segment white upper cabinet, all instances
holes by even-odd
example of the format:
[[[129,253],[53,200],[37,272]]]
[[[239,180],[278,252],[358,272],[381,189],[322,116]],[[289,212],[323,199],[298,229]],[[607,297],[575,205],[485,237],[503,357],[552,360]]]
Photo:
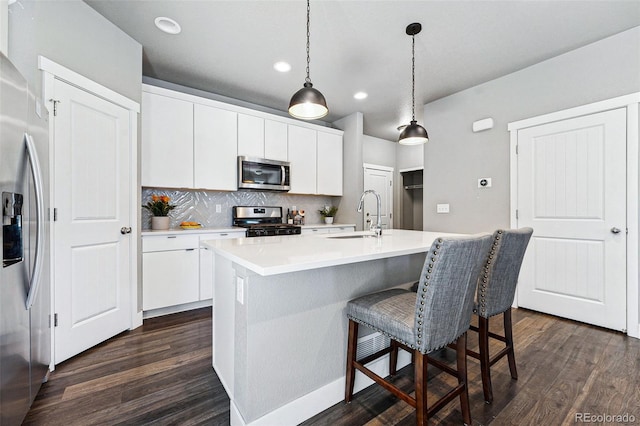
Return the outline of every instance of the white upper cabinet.
[[[153,187],[182,187],[187,188],[193,186],[193,103],[165,96],[149,93],[142,91],[141,130],[142,134],[141,165],[141,178],[142,186]]]
[[[288,161],[287,136],[287,123],[239,113],[238,116],[238,155],[284,161]]]
[[[142,113],[141,181],[143,187],[207,189],[225,191],[237,191],[237,156],[254,157],[291,162],[291,193],[342,196],[343,174],[343,135],[341,131],[271,114],[154,86],[143,84],[142,101]]]
[[[315,194],[317,173],[316,164],[316,141],[317,131],[304,127],[293,125],[288,125],[288,152],[289,160],[291,164],[290,169],[291,193],[304,194]]]
[[[287,124],[279,121],[269,120],[265,120],[264,127],[264,158],[282,161],[289,161],[288,156],[288,135]]]
[[[238,151],[237,155],[261,158],[265,158],[264,142],[265,138],[265,120],[262,118],[240,113],[238,116]]]
[[[194,109],[194,188],[234,191],[237,189],[237,153],[236,149],[238,113],[232,111],[203,105],[195,104]]]
[[[317,131],[317,194],[336,196],[342,196],[343,192],[343,139],[341,135]]]

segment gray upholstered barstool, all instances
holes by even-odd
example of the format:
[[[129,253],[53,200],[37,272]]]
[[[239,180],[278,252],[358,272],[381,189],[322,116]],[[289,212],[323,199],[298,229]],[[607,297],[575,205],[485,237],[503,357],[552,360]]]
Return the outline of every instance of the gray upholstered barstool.
[[[492,403],[493,396],[490,367],[503,357],[507,356],[512,379],[517,379],[517,372],[515,360],[512,332],[511,306],[513,302],[518,278],[525,252],[533,231],[530,227],[513,230],[497,230],[493,235],[493,243],[483,271],[478,282],[476,301],[474,312],[478,317],[478,326],[469,327],[479,333],[479,352],[467,350],[468,355],[480,360],[484,396],[486,403]],[[504,336],[489,331],[489,318],[498,314],[503,314]],[[504,342],[505,346],[492,357],[489,352],[489,337]]]
[[[347,306],[347,315],[349,319],[345,397],[346,403],[352,400],[356,368],[416,409],[417,425],[425,425],[428,418],[456,397],[460,397],[461,409],[465,423],[471,425],[466,372],[466,332],[469,328],[477,282],[491,245],[491,235],[455,238],[438,238],[432,245],[428,253],[421,273],[417,294],[407,290],[393,289],[364,296],[350,301]],[[366,364],[392,351],[393,346],[399,346],[410,351],[415,359],[415,398],[409,395],[367,368]],[[458,378],[458,385],[428,408],[427,403],[427,366],[428,362]],[[356,350],[359,324],[365,325],[389,337],[393,341],[391,346],[361,360],[356,360]],[[456,342],[457,358],[457,370],[445,364],[426,355],[431,352],[446,346],[452,342]]]

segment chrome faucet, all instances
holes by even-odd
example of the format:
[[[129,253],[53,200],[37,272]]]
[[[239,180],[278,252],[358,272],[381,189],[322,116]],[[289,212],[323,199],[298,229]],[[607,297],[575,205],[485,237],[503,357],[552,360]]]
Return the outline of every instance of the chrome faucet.
[[[364,201],[365,196],[370,193],[375,195],[377,200],[377,223],[375,226],[371,224],[370,228],[374,233],[376,237],[380,238],[382,236],[381,213],[381,199],[379,194],[374,190],[365,190],[362,194],[358,206],[357,211],[362,212]]]

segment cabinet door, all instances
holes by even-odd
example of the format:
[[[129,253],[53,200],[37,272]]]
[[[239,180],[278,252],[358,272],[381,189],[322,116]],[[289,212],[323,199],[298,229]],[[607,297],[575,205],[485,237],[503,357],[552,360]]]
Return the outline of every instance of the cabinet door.
[[[269,120],[265,120],[264,127],[264,152],[265,158],[275,160],[288,161],[288,148],[287,143],[288,139],[287,130],[287,123]]]
[[[237,190],[237,113],[235,112],[198,104],[194,104],[194,140],[195,154],[194,158],[195,168],[195,187],[216,190],[228,190],[233,191]]]
[[[343,192],[343,139],[341,135],[332,134],[319,131],[317,133],[317,193],[325,195],[342,196]]]
[[[244,114],[238,114],[238,155],[261,158],[265,158],[264,142],[265,138],[264,119],[257,117]]]
[[[149,310],[198,301],[199,297],[199,252],[196,248],[177,251],[166,251],[143,253],[143,310]]]
[[[141,137],[142,144],[141,151],[141,186],[160,187],[192,187],[194,182],[193,169],[193,103],[165,96],[142,92]]]
[[[290,171],[291,193],[306,194],[316,194],[316,131],[311,129],[293,125],[288,125],[288,153],[291,166]]]

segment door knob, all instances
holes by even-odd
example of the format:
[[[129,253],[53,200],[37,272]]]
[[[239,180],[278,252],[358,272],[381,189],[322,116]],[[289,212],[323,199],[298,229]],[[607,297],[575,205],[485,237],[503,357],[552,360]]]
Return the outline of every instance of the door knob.
[[[123,235],[131,233],[132,231],[131,227],[122,227],[120,231]]]
[[[612,233],[617,234],[621,232],[621,230],[620,229],[616,227],[612,227],[611,230]]]

